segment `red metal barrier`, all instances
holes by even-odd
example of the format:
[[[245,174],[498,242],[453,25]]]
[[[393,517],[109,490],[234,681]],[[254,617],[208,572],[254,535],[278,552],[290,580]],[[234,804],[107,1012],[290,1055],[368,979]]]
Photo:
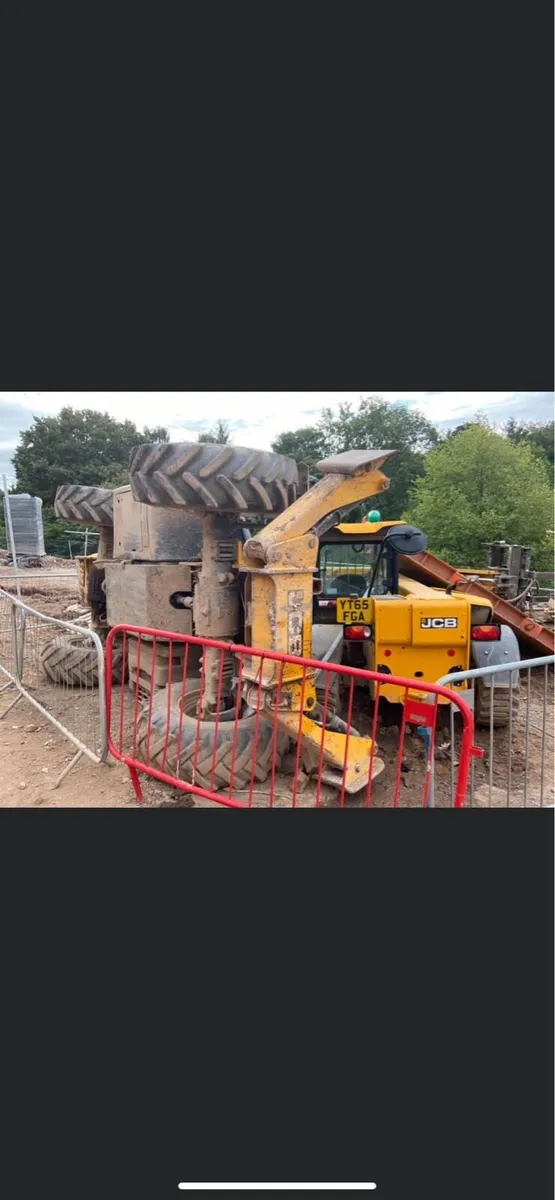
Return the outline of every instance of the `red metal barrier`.
[[[434,755],[439,696],[445,696],[458,708],[462,721],[455,788],[455,808],[464,806],[473,746],[474,716],[462,696],[436,684],[340,665],[137,626],[119,625],[111,630],[106,643],[106,691],[109,749],[114,758],[127,764],[138,801],[143,800],[139,771],[180,790],[226,806],[238,808],[259,806],[278,807],[364,806],[409,804],[401,787],[410,771],[421,786],[419,805],[427,807],[432,759]],[[405,689],[400,728],[395,730],[395,761],[386,758],[383,772],[377,773],[388,731],[378,727],[380,688],[386,681]],[[337,731],[332,688],[336,676],[344,692],[342,710],[346,717],[342,770],[334,773],[334,786],[330,786],[328,733]],[[371,738],[371,747],[361,766],[363,785],[348,783],[349,748],[355,737]],[[131,683],[112,684],[113,639],[119,638],[125,664],[133,647],[133,675]],[[212,656],[212,680],[218,682],[214,716],[208,721],[200,718],[200,707],[208,692],[205,652],[208,648],[219,653]],[[321,730],[318,747],[313,740],[307,774],[305,718],[309,717]],[[154,670],[157,650],[163,650],[169,684],[157,688]],[[414,748],[422,742],[407,744],[407,732],[416,726],[424,735],[424,757]],[[288,704],[292,677],[295,682],[298,712]],[[369,705],[369,682],[376,682],[375,701]],[[284,729],[279,719],[285,712],[294,728]],[[318,700],[314,700],[314,672],[319,672]],[[203,653],[201,667],[193,669],[198,647]],[[227,695],[229,707],[221,711],[221,695]],[[233,686],[228,686],[230,669],[234,675]]]

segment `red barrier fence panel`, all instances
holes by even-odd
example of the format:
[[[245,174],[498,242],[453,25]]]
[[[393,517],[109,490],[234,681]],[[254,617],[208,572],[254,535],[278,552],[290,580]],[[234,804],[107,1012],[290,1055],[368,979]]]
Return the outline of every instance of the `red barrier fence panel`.
[[[120,625],[111,630],[106,643],[106,698],[110,755],[128,766],[138,801],[143,801],[141,773],[205,801],[229,807],[426,807],[429,801],[431,769],[435,754],[435,804],[442,806],[442,767],[446,770],[445,804],[451,806],[451,768],[455,774],[455,808],[465,804],[474,731],[473,715],[462,696],[437,684],[211,640],[144,627]],[[441,723],[439,697],[446,697],[461,716],[458,738],[438,744],[437,733]],[[403,707],[387,705],[385,718],[380,707],[380,689],[386,681],[404,689]],[[112,680],[114,639],[129,671],[119,669]]]

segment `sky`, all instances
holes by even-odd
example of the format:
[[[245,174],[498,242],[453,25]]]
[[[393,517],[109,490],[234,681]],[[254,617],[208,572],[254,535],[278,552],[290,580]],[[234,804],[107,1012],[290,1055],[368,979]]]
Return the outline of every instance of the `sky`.
[[[119,420],[132,419],[140,429],[145,425],[166,425],[172,441],[196,440],[199,433],[206,432],[218,418],[229,423],[234,444],[268,449],[279,433],[316,423],[323,408],[337,409],[341,402],[349,400],[356,405],[361,397],[378,395],[393,404],[402,404],[411,409],[418,409],[441,428],[449,428],[470,419],[480,410],[492,421],[501,424],[513,416],[517,420],[544,421],[553,420],[554,392],[379,392],[365,391],[340,393],[304,392],[158,392],[154,393],[108,392],[0,392],[0,477],[6,473],[9,483],[15,479],[11,458],[18,442],[20,432],[30,427],[34,416],[55,415],[64,405],[108,411]]]

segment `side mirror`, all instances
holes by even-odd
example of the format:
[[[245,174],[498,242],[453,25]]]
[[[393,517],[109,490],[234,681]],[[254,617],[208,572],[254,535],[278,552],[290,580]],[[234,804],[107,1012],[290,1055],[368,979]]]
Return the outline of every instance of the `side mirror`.
[[[414,527],[407,526],[394,526],[389,529],[385,535],[384,540],[397,553],[408,555],[416,554],[426,549],[427,545],[427,537],[422,531]]]

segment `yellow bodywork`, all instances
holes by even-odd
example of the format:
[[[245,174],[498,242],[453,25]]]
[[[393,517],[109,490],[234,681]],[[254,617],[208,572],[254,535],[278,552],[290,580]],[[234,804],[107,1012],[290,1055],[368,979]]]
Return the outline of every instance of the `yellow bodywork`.
[[[336,771],[341,770],[341,776],[334,779],[321,772],[321,782],[332,782],[337,785],[343,783],[343,770],[344,766],[344,786],[347,793],[355,793],[368,783],[370,763],[372,759],[373,742],[371,738],[350,736],[348,740],[345,734],[326,730],[322,736],[322,728],[304,714],[300,722],[300,729],[303,745],[303,759],[305,767],[318,767],[321,755],[323,764]],[[289,732],[292,739],[297,739],[299,732],[299,716],[292,713],[282,713],[278,719],[280,726]],[[376,777],[383,769],[384,765],[382,760],[375,756],[373,762],[372,778]]]
[[[368,669],[380,671],[384,668],[393,675],[415,680],[409,694],[413,698],[425,698],[429,694],[418,689],[418,678],[432,682],[450,671],[469,669],[471,605],[467,596],[447,596],[444,592],[417,584],[419,593],[371,598],[371,612],[368,617],[373,626],[373,639],[361,643]],[[384,674],[384,682],[380,684],[380,696],[395,703],[402,702],[405,697],[404,689],[387,684],[387,674]],[[421,625],[439,619],[457,620],[456,627],[434,628],[430,624]],[[371,683],[371,695],[376,695],[376,683]]]
[[[340,533],[347,535],[356,535],[360,534],[362,538],[367,538],[369,534],[375,534],[392,527],[406,524],[406,522],[400,520],[390,521],[347,523],[340,523],[337,527]]]
[[[361,643],[367,668],[374,671],[384,667],[393,675],[404,677],[415,681],[409,693],[411,697],[424,699],[429,693],[418,689],[418,679],[433,681],[452,671],[468,670],[470,663],[470,637],[472,597],[462,594],[448,595],[444,588],[434,588],[400,574],[398,596],[370,597],[370,607],[364,622],[373,627],[373,639]],[[359,536],[362,541],[391,527],[405,524],[401,520],[371,523],[367,522],[338,525],[339,532],[347,536]],[[404,689],[386,683],[387,673],[380,687],[380,696],[394,703],[404,702]],[[456,619],[457,627],[435,628],[429,626],[423,628],[421,622],[439,618]],[[350,564],[338,567],[336,573],[347,570],[351,574],[368,572],[367,565]],[[370,687],[372,698],[376,695],[377,685],[373,682]],[[439,704],[448,703],[447,699],[439,697]],[[468,683],[464,682],[460,690],[468,689]]]

